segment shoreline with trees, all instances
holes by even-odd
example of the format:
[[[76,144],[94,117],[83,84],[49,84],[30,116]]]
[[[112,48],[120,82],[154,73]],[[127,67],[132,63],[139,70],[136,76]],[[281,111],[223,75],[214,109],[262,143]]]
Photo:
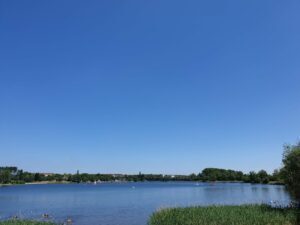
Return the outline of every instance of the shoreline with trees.
[[[135,175],[119,174],[104,174],[96,173],[98,174],[79,173],[79,170],[76,174],[40,173],[25,172],[17,167],[0,167],[0,185],[33,184],[71,183],[91,183],[96,182],[100,183],[105,182],[144,182],[159,181],[163,182],[174,181],[185,181],[208,182],[235,182],[252,183],[275,184],[283,184],[282,171],[275,170],[272,175],[263,170],[256,172],[252,171],[246,174],[240,171],[231,170],[215,168],[204,168],[201,173],[188,175],[174,175],[152,174],[144,174],[140,173]]]

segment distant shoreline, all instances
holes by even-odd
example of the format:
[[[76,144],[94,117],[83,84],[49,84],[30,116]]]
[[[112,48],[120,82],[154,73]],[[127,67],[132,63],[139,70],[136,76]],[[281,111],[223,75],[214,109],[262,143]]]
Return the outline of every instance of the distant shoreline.
[[[53,184],[70,184],[73,182],[64,181],[60,182],[52,181],[39,181],[41,182],[36,182],[20,183],[14,183],[4,184],[0,184],[0,187],[11,186],[26,185],[38,185]]]
[[[68,184],[73,182],[65,181],[40,181],[38,182],[32,182],[24,183],[24,185],[31,185],[46,184]]]
[[[212,183],[210,184],[217,183],[235,183],[254,184],[252,185],[258,184],[262,184],[260,183],[253,183],[238,181],[155,181],[151,180],[153,181],[103,181],[95,183],[97,184],[118,183],[136,183],[138,182],[147,183],[162,182],[160,183],[179,182],[186,183],[190,182],[195,183]],[[38,185],[57,184],[93,184],[93,182],[81,182],[79,183],[67,181],[40,181],[38,182],[34,182],[20,183],[0,184],[0,188],[3,187],[13,186],[26,185]],[[264,184],[265,185],[284,185],[284,183],[278,182],[271,182]]]

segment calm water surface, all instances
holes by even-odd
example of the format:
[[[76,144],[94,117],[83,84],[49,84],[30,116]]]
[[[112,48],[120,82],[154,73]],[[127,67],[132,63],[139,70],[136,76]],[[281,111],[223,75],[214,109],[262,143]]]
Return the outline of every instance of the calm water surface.
[[[283,204],[289,203],[289,196],[283,186],[267,185],[257,185],[234,183],[214,183],[176,182],[170,182],[164,183],[158,182],[144,183],[124,183],[88,184],[61,184],[39,185],[23,185],[0,188],[0,220],[9,218],[16,215],[22,218],[28,218],[41,219],[41,215],[45,213],[49,214],[52,220],[59,222],[64,222],[68,218],[72,218],[74,225],[146,225],[148,219],[152,212],[158,209],[167,207],[200,205],[223,204],[268,203],[271,201],[277,201]]]

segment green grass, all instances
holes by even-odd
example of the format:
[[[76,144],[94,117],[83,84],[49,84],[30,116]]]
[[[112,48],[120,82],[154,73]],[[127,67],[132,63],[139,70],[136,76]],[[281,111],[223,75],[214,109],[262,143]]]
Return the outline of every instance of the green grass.
[[[0,225],[55,225],[54,223],[48,222],[31,221],[29,220],[6,220],[8,221],[4,221],[0,222]]]
[[[292,209],[275,209],[265,205],[244,205],[242,206],[219,206],[197,207],[163,209],[153,214],[150,218],[148,224],[151,225],[296,225],[296,210]]]

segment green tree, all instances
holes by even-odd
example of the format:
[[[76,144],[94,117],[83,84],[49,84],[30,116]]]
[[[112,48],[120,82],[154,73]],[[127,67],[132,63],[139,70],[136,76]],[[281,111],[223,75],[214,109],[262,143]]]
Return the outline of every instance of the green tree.
[[[198,179],[197,175],[195,173],[191,173],[193,174],[190,174],[189,179],[190,177],[190,180],[194,181]]]
[[[286,145],[284,146],[283,163],[283,178],[286,185],[289,191],[294,198],[299,204],[300,202],[300,141],[298,144],[294,145]]]
[[[18,170],[17,177],[16,179],[22,181],[23,181],[24,177],[23,176],[23,170]]]
[[[276,182],[283,183],[283,169],[275,169],[273,172],[272,177],[271,175],[271,180]]]
[[[260,170],[257,174],[258,178],[260,183],[265,183],[265,184],[269,182],[269,177],[268,173],[264,170]]]
[[[75,176],[75,180],[74,178],[75,182],[80,183],[81,181],[81,179],[80,174],[78,169],[77,172]]]
[[[41,174],[39,173],[35,173],[34,177],[34,181],[41,181],[42,179],[41,178]]]
[[[139,171],[138,177],[138,181],[144,181],[145,179],[145,175],[140,172]]]
[[[2,169],[4,170],[0,170],[0,183],[5,183],[3,184],[10,183],[11,179],[11,174],[10,170],[6,169]]]
[[[253,171],[250,172],[248,178],[249,176],[249,182],[252,183],[259,183],[259,179],[257,173]]]

